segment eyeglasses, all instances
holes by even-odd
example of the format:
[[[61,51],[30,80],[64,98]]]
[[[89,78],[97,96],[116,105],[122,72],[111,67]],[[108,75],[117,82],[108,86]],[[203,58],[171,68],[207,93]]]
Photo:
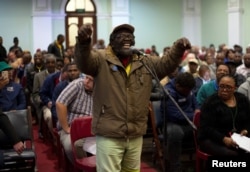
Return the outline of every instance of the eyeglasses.
[[[134,39],[135,38],[134,35],[133,35],[129,33],[119,33],[121,34],[117,34],[116,38],[121,39],[119,38],[123,38]]]
[[[229,85],[227,85],[221,84],[220,86],[219,84],[219,89],[229,91],[231,91],[235,88]]]

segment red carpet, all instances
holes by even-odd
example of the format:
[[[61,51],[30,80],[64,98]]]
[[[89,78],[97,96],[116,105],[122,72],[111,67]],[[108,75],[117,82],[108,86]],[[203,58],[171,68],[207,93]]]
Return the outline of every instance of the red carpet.
[[[35,148],[37,159],[36,165],[38,172],[59,172],[57,156],[53,150],[52,145],[49,144],[51,143],[47,143],[42,140],[38,138],[38,127],[33,125],[33,132]]]
[[[37,125],[33,125],[33,131],[35,150],[37,158],[36,166],[37,168],[37,172],[59,172],[57,155],[56,155],[55,151],[52,146],[51,143],[47,143],[42,140],[38,138],[38,129]],[[156,172],[158,171],[154,169],[148,165],[144,162],[142,162],[141,165],[141,172]]]

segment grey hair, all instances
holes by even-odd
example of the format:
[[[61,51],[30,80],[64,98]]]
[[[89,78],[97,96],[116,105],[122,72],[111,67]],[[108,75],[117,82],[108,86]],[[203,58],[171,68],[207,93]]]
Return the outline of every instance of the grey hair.
[[[53,54],[47,53],[49,54],[44,54],[44,59],[45,63],[49,60],[54,60],[56,63],[56,56]]]

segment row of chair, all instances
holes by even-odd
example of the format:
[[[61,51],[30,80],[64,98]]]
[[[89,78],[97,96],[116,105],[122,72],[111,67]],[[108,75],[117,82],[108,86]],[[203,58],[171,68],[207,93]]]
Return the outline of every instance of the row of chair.
[[[90,172],[96,172],[96,156],[94,155],[90,156],[88,153],[88,156],[80,159],[77,156],[76,149],[74,145],[74,143],[78,140],[82,138],[92,137],[93,135],[91,131],[91,127],[92,117],[88,116],[84,117],[82,117],[74,119],[71,124],[71,130],[70,135],[71,139],[72,149],[74,157],[74,162],[73,166],[66,156],[64,149],[60,141],[60,137],[56,128],[55,127],[53,132],[57,140],[56,153],[58,157],[58,165],[60,169],[60,171],[67,172],[79,172],[83,171]]]
[[[36,155],[35,155],[33,139],[32,128],[32,118],[30,110],[30,107],[24,110],[12,111],[6,113],[14,126],[17,132],[25,143],[26,147],[23,153],[19,155],[12,149],[4,149],[4,167],[0,171],[6,171],[6,169],[13,171],[17,170],[18,171],[25,169],[25,171],[34,171],[35,169]],[[78,159],[76,155],[74,144],[75,141],[81,138],[89,137],[93,136],[91,132],[91,125],[92,117],[83,117],[73,120],[71,126],[71,136],[72,148],[74,156],[75,162],[74,167],[74,171],[81,171],[96,172],[96,158],[94,155]],[[156,149],[155,156],[157,160],[159,160],[160,165],[164,172],[164,167],[163,152],[161,142],[161,136],[159,136],[158,126],[159,124],[156,118],[156,113],[159,113],[159,103],[151,103],[149,109],[149,120],[151,123],[153,135],[153,141],[155,145]],[[200,150],[196,140],[198,132],[194,131],[194,139],[196,151],[195,153],[196,157],[196,172],[201,172],[201,165],[203,160],[207,160],[210,155],[205,153]],[[54,132],[57,138],[57,149],[58,157],[60,158],[59,162],[59,166],[66,165],[68,163],[64,154],[63,148],[61,145],[59,135],[56,129]],[[196,113],[193,121],[197,128],[199,128],[200,113]],[[66,170],[68,168],[62,167]]]
[[[3,153],[4,162],[4,166],[0,168],[0,172],[5,171],[26,171],[35,172],[36,158],[34,143],[32,124],[32,117],[30,107],[26,108],[28,109],[6,112],[5,113],[8,117],[13,125],[17,133],[25,144],[25,149],[21,155],[17,154],[10,144],[7,142],[5,147],[1,150]],[[71,129],[71,140],[73,146],[75,141],[81,138],[89,137],[93,136],[91,132],[91,125],[92,117],[82,117],[76,119],[72,122]],[[96,172],[96,161],[94,156],[85,157],[81,159],[77,159],[75,149],[72,145],[73,154],[74,154],[75,163],[73,167],[75,172],[79,171]],[[53,132],[58,138],[59,143],[57,143],[57,149],[58,157],[62,159],[59,162],[59,166],[64,167],[61,169],[67,169],[66,167],[70,165],[64,153],[63,148],[60,142],[60,139],[57,131]],[[4,140],[0,140],[2,143],[8,139],[0,129],[0,134],[2,139]],[[73,171],[72,168],[68,168],[68,172],[69,171]]]

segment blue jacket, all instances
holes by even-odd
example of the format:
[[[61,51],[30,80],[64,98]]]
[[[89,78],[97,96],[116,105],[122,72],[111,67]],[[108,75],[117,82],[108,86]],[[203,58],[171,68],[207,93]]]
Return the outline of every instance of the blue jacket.
[[[19,110],[28,108],[27,107],[26,102],[26,98],[22,87],[21,84],[16,83],[12,81],[10,81],[4,88],[0,90],[0,108],[2,108],[2,111]]]
[[[41,101],[42,101],[42,104],[47,106],[48,102],[52,101],[52,97],[55,86],[59,83],[59,79],[61,72],[58,72],[48,75],[44,81],[44,82],[39,93]]]
[[[175,79],[171,80],[168,84],[166,84],[164,88],[168,90],[169,93],[180,107],[188,117],[191,121],[193,120],[194,112],[197,108],[198,110],[198,104],[195,96],[193,92],[192,92],[186,97],[181,95],[176,91],[175,86]],[[161,110],[162,114],[166,113],[167,121],[168,122],[172,122],[180,124],[187,124],[187,122],[183,115],[182,114],[170,98],[166,98],[165,100],[163,99],[161,103]]]
[[[56,110],[56,101],[60,94],[63,90],[69,83],[69,82],[70,81],[66,80],[61,82],[55,87],[52,97],[52,104],[51,111],[53,119],[53,121],[57,122],[56,121],[58,120]]]

